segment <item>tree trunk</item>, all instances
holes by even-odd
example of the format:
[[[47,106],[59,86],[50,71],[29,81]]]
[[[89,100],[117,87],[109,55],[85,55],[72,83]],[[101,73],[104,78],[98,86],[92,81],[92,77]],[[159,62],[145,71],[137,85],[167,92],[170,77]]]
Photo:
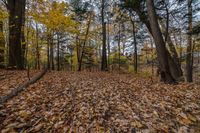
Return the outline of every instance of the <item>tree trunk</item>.
[[[24,25],[25,11],[25,6],[26,0],[17,0],[19,1],[13,0],[8,0],[9,19],[9,62],[8,67],[11,68],[23,69],[24,68],[23,61],[22,45],[21,44],[22,37],[24,33],[24,30],[22,30]]]
[[[181,67],[177,67],[176,72],[175,70],[175,74],[174,72],[172,73],[176,76],[173,77],[179,77],[183,76],[183,71],[182,73],[181,65],[178,55],[178,54],[174,45],[170,37],[169,33],[167,33],[168,31],[164,29],[166,29],[165,26],[161,20],[160,23],[160,24],[163,30],[165,35],[166,35],[166,41],[169,47],[170,55],[169,53],[169,57],[171,55],[172,58],[168,57],[171,61],[169,61],[173,63],[174,62],[175,64],[176,62],[176,66],[179,66]],[[172,59],[174,61],[172,62]],[[170,65],[171,66],[174,64]]]
[[[188,43],[187,48],[186,63],[186,78],[187,82],[192,82],[193,80],[193,66],[192,55],[193,57],[192,52],[192,0],[188,0],[188,39],[187,37]]]
[[[137,61],[138,63],[137,58],[137,46],[136,35],[135,28],[135,24],[134,20],[131,19],[131,21],[133,29],[133,33],[134,47],[134,70],[136,74],[137,72],[137,66],[138,68],[137,63],[138,65]]]
[[[24,69],[25,67],[25,55],[26,47],[27,43],[26,45],[25,34],[25,20],[26,22],[25,17],[25,12],[26,8],[25,10],[26,2],[26,0],[25,0],[22,11],[22,22],[21,35],[21,39],[22,47],[21,45],[22,49],[22,62]]]
[[[53,36],[51,37],[50,46],[50,66],[51,70],[54,70],[54,51],[53,44],[54,46],[53,41]]]
[[[4,60],[5,52],[5,42],[3,32],[3,23],[4,22],[0,21],[0,68],[5,68],[5,64],[4,66],[5,62]]]
[[[170,71],[174,79],[179,80],[181,77],[182,79],[182,73],[181,74],[180,69],[182,72],[181,68],[181,66],[177,65],[174,59],[173,59],[168,51],[167,49],[167,51],[168,55],[167,53],[169,65]],[[141,21],[144,23],[151,34],[153,36],[152,32],[152,28],[151,28],[149,20],[146,18],[148,18],[145,14],[145,12],[141,10],[142,7],[138,8],[132,8],[138,15]],[[140,6],[139,4],[138,6]]]
[[[25,63],[26,58],[25,57],[26,47],[27,49],[26,44],[27,46],[25,39],[25,35],[23,33],[21,38],[22,46],[22,63],[25,69],[26,66]]]
[[[180,50],[179,54],[180,58],[179,57],[180,63],[181,66],[182,64],[181,65],[182,61],[182,32],[181,29],[179,35],[180,33],[180,40],[179,44]]]
[[[120,67],[121,67],[120,62],[121,58],[120,60],[121,56],[120,53],[121,55],[121,49],[120,45],[121,41],[121,24],[119,22],[119,26],[118,29],[119,27],[118,38],[118,70],[120,73]]]
[[[199,49],[197,55],[198,53],[198,66],[200,63],[200,52]]]
[[[102,7],[101,11],[102,23],[102,34],[103,38],[102,43],[102,55],[101,70],[103,71],[107,71],[108,70],[107,65],[107,57],[106,42],[106,23],[104,19],[104,12],[105,4],[105,0],[102,0]]]
[[[40,55],[39,42],[39,32],[38,25],[36,22],[36,69],[40,69]]]
[[[146,6],[147,4],[147,10],[149,18],[150,25],[152,32],[153,37],[155,42],[157,54],[158,59],[160,67],[161,75],[161,81],[165,82],[166,83],[174,83],[175,81],[175,80],[170,72],[169,64],[168,59],[168,53],[166,49],[164,39],[163,39],[161,31],[159,27],[157,18],[155,9],[153,0],[147,0]]]
[[[151,70],[152,68],[152,77],[154,74],[154,58],[153,60],[154,56],[153,45],[153,41],[151,36],[150,35],[150,40],[151,48],[151,52],[152,56],[151,54],[152,61],[151,68],[152,66]]]
[[[50,42],[51,44],[50,39],[50,34],[48,34],[47,37],[47,68],[50,69]]]
[[[86,32],[85,38],[83,44],[82,50],[81,53],[80,58],[78,57],[79,60],[78,65],[79,63],[78,70],[79,71],[81,71],[82,67],[82,63],[83,57],[85,50],[85,48],[88,38],[90,28],[92,16],[92,12],[90,12],[89,15],[89,19]],[[79,48],[78,46],[78,50],[81,50]]]
[[[107,41],[108,55],[108,68],[110,71],[110,22],[108,17],[107,30]]]
[[[57,71],[60,71],[60,41],[58,33],[57,36]]]

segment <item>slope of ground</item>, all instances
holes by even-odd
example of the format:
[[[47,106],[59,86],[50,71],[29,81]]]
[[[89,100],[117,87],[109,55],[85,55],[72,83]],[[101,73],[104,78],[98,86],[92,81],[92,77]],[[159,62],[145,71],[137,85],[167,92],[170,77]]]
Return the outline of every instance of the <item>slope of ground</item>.
[[[140,133],[169,132],[176,132],[183,133],[192,132],[196,133],[200,132],[200,89],[197,85],[182,83],[178,85],[167,85],[159,83],[149,78],[138,78],[128,75],[123,75],[104,73],[89,73],[83,72],[79,73],[67,72],[48,72],[42,79],[17,96],[10,100],[4,105],[0,107],[0,128],[2,133],[11,132],[73,132],[77,133],[92,132],[90,133],[99,132],[136,132]]]

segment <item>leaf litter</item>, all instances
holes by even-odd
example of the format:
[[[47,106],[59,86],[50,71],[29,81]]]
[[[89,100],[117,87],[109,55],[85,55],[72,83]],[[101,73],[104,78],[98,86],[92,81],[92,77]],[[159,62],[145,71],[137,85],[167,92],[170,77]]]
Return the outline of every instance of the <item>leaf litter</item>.
[[[24,82],[28,80],[29,80],[27,75],[27,71],[23,70],[24,71],[10,70],[6,70],[0,69],[0,96],[3,96],[9,93],[18,86]],[[30,74],[30,78],[34,75],[40,71],[37,70],[31,70],[29,76]]]
[[[200,87],[194,84],[182,83],[175,85],[168,85],[160,83],[156,79],[135,77],[131,75],[106,73],[98,72],[94,73],[84,72],[48,72],[43,78],[36,83],[32,85],[26,90],[7,102],[6,104],[0,107],[0,129],[2,133],[17,132],[70,132],[81,133],[88,132],[92,133],[97,132],[106,132],[113,133],[117,132],[148,133],[161,132],[196,133],[200,132]]]

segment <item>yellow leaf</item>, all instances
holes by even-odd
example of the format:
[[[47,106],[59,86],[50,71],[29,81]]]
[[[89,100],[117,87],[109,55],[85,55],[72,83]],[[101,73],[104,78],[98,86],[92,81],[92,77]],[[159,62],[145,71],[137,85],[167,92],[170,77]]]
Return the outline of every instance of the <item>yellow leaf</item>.
[[[188,125],[192,123],[187,117],[187,119],[183,118],[181,118],[179,122],[184,125]]]
[[[190,114],[189,113],[188,117],[191,121],[196,122],[197,121],[196,117]]]
[[[138,121],[134,121],[136,122],[132,122],[131,125],[134,127],[138,128],[142,128],[144,126]]]
[[[32,112],[23,110],[19,112],[19,114],[22,118],[26,120],[27,119],[28,119],[31,114],[31,113]]]

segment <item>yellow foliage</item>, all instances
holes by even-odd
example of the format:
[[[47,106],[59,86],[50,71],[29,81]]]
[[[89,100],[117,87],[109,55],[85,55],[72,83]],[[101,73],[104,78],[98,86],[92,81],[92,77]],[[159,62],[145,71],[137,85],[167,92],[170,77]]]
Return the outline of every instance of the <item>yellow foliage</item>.
[[[8,13],[0,8],[0,21],[2,21],[8,17]]]
[[[48,29],[53,30],[58,30],[56,31],[63,30],[72,33],[78,33],[77,29],[78,23],[73,20],[72,19],[72,15],[66,15],[65,11],[66,12],[68,8],[68,5],[66,3],[62,2],[63,3],[54,2],[47,4],[45,1],[45,5],[48,5],[50,6],[45,8],[47,9],[41,9],[39,6],[36,12],[31,13],[31,16],[37,21],[45,25]],[[43,0],[39,1],[42,2],[42,1]],[[41,3],[40,6],[42,6]]]

